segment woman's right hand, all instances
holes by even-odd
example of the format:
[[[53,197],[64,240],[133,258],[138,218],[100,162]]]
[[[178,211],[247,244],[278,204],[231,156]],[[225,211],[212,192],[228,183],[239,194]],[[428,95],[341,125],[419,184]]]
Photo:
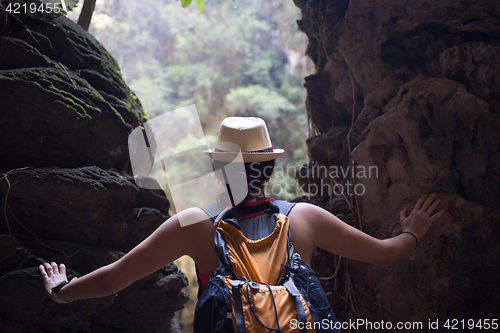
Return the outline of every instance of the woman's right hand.
[[[50,263],[45,263],[39,266],[40,271],[45,289],[50,298],[59,303],[66,303],[70,302],[61,299],[57,297],[57,294],[52,293],[52,289],[59,284],[64,281],[68,281],[67,278],[65,265],[62,262],[59,266],[54,262]]]
[[[408,217],[407,214],[408,210],[405,208],[400,214],[400,223],[403,232],[410,232],[418,237],[418,243],[422,239],[429,228],[435,220],[442,216],[446,211],[443,209],[435,213],[435,210],[440,203],[439,199],[435,200],[437,195],[433,193],[426,199],[426,195],[422,195],[415,205],[414,209]]]

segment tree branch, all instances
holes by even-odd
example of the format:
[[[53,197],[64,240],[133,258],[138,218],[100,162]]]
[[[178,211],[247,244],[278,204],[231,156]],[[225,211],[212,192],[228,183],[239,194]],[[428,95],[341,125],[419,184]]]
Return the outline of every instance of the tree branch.
[[[77,23],[86,31],[88,31],[91,21],[95,6],[96,0],[84,0],[83,6]]]

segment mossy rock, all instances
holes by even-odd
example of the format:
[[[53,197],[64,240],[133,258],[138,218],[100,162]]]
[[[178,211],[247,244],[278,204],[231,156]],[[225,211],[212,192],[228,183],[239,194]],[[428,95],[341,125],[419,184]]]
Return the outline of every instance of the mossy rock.
[[[137,97],[125,83],[115,60],[96,39],[62,14],[32,13],[16,13],[6,11],[8,4],[21,3],[41,5],[39,1],[4,1],[0,10],[0,88],[2,100],[0,127],[0,168],[13,168],[21,166],[41,167],[56,166],[72,168],[93,165],[108,169],[113,168],[120,171],[130,171],[127,140],[129,133],[146,120],[146,116]]]

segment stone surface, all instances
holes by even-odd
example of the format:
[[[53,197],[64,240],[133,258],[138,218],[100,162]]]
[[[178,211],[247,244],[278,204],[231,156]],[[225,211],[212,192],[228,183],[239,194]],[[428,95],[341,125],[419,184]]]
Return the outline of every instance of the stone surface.
[[[30,169],[11,172],[7,176],[11,186],[7,199],[9,210],[8,219],[11,232],[17,235],[24,234],[28,237],[27,228],[41,238],[48,238],[54,241],[63,241],[97,247],[109,247],[119,251],[127,252],[144,239],[168,217],[156,209],[142,206],[136,207],[137,198],[142,193],[133,183],[118,174],[107,172],[95,166],[77,169]],[[1,233],[9,233],[4,223],[0,228]],[[4,186],[0,191],[4,199],[8,188]]]
[[[172,263],[118,293],[105,298],[77,301],[63,305],[52,302],[43,288],[37,265],[46,262],[66,263],[69,278],[80,276],[115,261],[152,233],[169,215],[170,204],[163,191],[138,188],[131,176],[127,139],[130,132],[146,120],[139,100],[123,81],[116,62],[93,37],[62,15],[35,13],[7,13],[7,6],[12,3],[31,4],[39,1],[2,1],[0,8],[0,197],[0,286],[3,291],[0,297],[0,332],[177,332],[181,330],[173,314],[189,300],[183,289],[187,282],[184,274]]]
[[[309,38],[308,54],[315,64],[317,73],[305,79],[308,98],[307,107],[315,136],[307,140],[311,163],[301,168],[301,185],[314,184],[325,189],[309,200],[331,211],[344,221],[376,237],[385,238],[400,234],[399,212],[405,208],[411,209],[421,194],[437,192],[447,213],[434,224],[415,252],[415,260],[405,259],[391,267],[379,268],[341,258],[318,249],[313,258],[314,267],[320,274],[333,308],[341,321],[357,318],[375,321],[420,321],[426,325],[429,320],[498,318],[500,311],[498,295],[499,253],[500,155],[499,68],[498,49],[500,42],[500,3],[483,0],[452,1],[375,0],[351,1],[296,1],[296,5],[303,11],[299,27]],[[342,184],[344,192],[338,195],[329,188],[331,184]],[[363,193],[356,196],[355,186]]]
[[[123,80],[116,62],[92,36],[62,15],[58,14],[27,13],[20,16],[0,8],[2,16],[2,25],[0,29],[0,88],[2,99],[0,126],[0,169],[14,168],[20,165],[34,167],[55,166],[72,168],[93,165],[125,171],[129,168],[127,143],[128,133],[146,119],[139,101]],[[5,7],[15,1],[1,1]],[[34,1],[16,1],[28,5]]]

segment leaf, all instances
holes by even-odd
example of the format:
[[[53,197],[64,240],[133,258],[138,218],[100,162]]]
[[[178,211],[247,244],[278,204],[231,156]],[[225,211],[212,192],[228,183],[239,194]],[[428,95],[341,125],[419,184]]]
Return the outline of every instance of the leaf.
[[[78,4],[79,0],[65,0],[66,8],[69,10],[67,11],[71,11],[78,6]]]
[[[181,0],[181,3],[184,8],[188,6],[189,6],[192,1],[193,0]]]
[[[195,3],[197,7],[200,11],[201,12],[203,11],[204,5],[204,0],[195,0]]]

